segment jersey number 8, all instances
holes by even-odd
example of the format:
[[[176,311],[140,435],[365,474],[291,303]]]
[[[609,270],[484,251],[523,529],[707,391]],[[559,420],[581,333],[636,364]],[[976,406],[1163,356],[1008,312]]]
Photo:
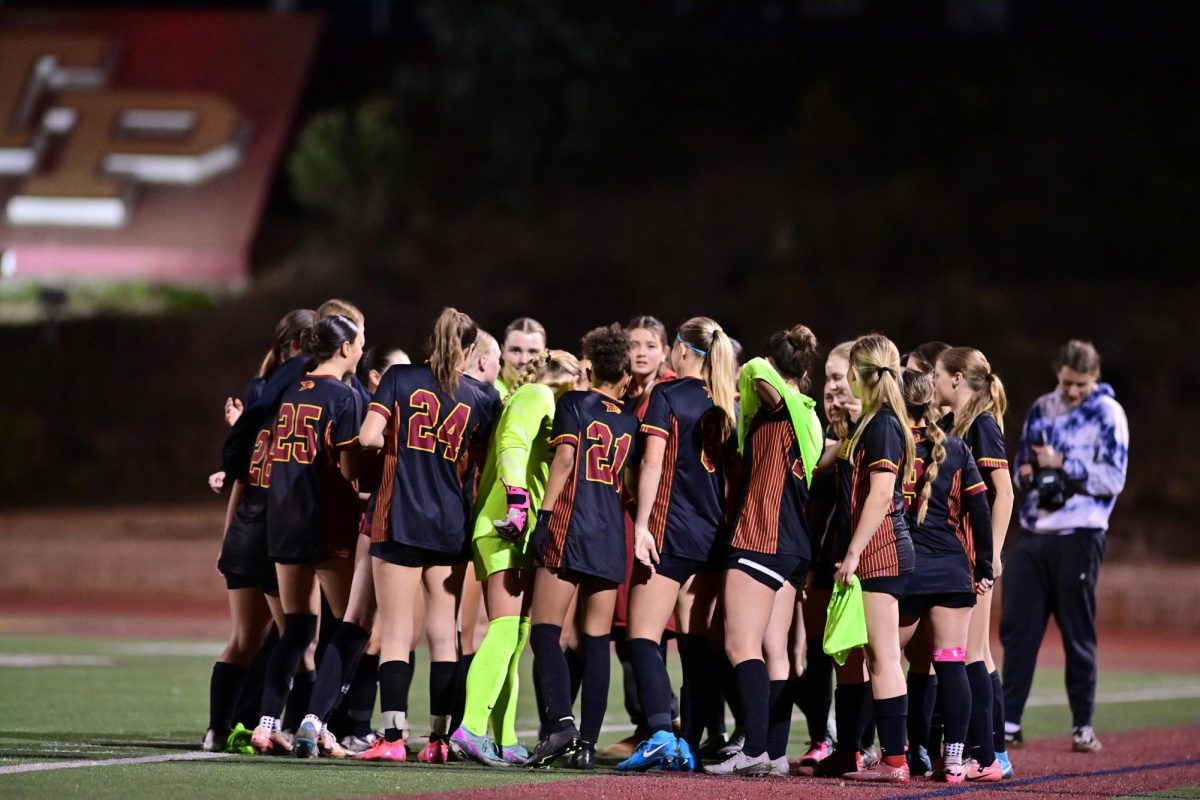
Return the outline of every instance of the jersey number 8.
[[[408,421],[407,446],[411,449],[434,453],[438,442],[445,444],[443,456],[447,460],[456,461],[460,452],[463,438],[467,430],[471,411],[470,407],[460,402],[450,412],[438,426],[441,407],[440,401],[436,394],[426,389],[417,389],[410,397],[410,407],[412,411]]]

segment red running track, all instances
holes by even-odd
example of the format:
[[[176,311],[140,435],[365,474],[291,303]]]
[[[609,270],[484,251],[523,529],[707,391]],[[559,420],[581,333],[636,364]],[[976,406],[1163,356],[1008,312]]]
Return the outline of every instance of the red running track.
[[[861,784],[836,780],[797,777],[785,778],[718,778],[709,776],[664,773],[627,775],[609,773],[573,781],[438,793],[438,797],[453,800],[546,800],[568,796],[576,800],[607,800],[621,798],[653,798],[657,800],[728,800],[786,798],[890,800],[909,800],[962,797],[992,799],[1070,798],[1074,800],[1089,800],[1200,785],[1200,725],[1101,735],[1105,746],[1101,754],[1079,754],[1071,752],[1069,738],[1040,740],[1011,751],[1017,777],[997,784],[955,786],[919,779],[906,786]]]

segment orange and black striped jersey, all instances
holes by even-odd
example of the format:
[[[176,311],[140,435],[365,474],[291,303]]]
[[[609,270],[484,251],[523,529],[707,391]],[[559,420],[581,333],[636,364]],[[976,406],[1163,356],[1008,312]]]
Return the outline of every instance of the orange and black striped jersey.
[[[946,435],[945,446],[946,455],[931,486],[928,500],[922,503],[921,495],[927,482],[927,470],[932,458],[932,447],[922,428],[913,432],[916,440],[916,457],[913,470],[909,470],[905,486],[905,502],[916,556],[915,569],[906,589],[909,594],[929,594],[971,592],[977,553],[989,563],[991,547],[990,512],[984,496],[986,488],[973,459],[964,441],[952,435]],[[919,525],[916,518],[923,504],[926,509],[925,518]],[[972,527],[983,531],[979,537],[972,536]]]
[[[882,522],[861,555],[856,573],[861,580],[902,575],[911,570],[912,564],[904,555],[911,557],[911,544],[899,545],[902,540],[911,540],[904,513],[903,478],[905,447],[902,423],[890,408],[883,406],[869,419],[850,461],[849,443],[853,437],[849,435],[838,454],[837,467],[839,478],[838,515],[845,524],[838,527],[842,538],[837,551],[839,560],[845,553],[853,536],[870,489],[870,475],[876,472],[888,472],[896,475],[892,496]]]
[[[698,378],[681,378],[658,384],[652,390],[640,430],[643,435],[661,437],[665,442],[662,475],[649,519],[649,527],[659,550],[679,557],[704,561],[708,559],[716,542],[718,529],[723,525],[724,459],[726,440],[722,437],[724,412],[714,404],[706,384]]]
[[[730,546],[736,549],[775,555],[794,555],[811,562],[813,551],[805,512],[809,497],[809,490],[794,427],[786,405],[782,404],[774,411],[761,407],[751,422],[743,454],[744,472]]]

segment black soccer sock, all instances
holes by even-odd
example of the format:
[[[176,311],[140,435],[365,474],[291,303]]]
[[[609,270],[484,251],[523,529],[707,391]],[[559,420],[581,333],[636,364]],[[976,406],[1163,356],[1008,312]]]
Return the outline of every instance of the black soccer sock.
[[[875,708],[872,684],[869,678],[862,686],[863,697],[862,702],[862,717],[859,722],[858,733],[859,748],[864,751],[875,745],[876,731]]]
[[[261,716],[279,717],[285,705],[292,705],[289,701],[297,668],[317,632],[317,616],[310,614],[287,614],[285,619],[284,633],[272,652],[267,665],[260,711]],[[304,697],[304,705],[307,706],[308,697]],[[312,674],[306,671],[305,675]]]
[[[580,733],[584,740],[594,745],[597,741],[603,722],[607,705],[611,668],[610,645],[610,635],[596,636],[583,635],[581,641],[581,651],[583,660],[581,720]]]
[[[707,635],[688,634],[678,637],[677,642],[681,661],[683,680],[680,692],[680,707],[683,738],[694,748],[698,748],[710,717],[711,697],[717,688],[711,680],[711,674],[707,672],[711,664]]]
[[[636,638],[629,641],[630,656],[636,673],[641,705],[646,716],[647,725],[651,732],[662,730],[671,731],[673,720],[671,705],[672,690],[665,663],[658,644],[648,639]]]
[[[960,661],[934,661],[933,666],[938,677],[937,692],[943,698],[944,718],[944,739],[947,744],[963,744],[966,740],[968,724],[970,719],[972,698],[965,664]]]
[[[910,713],[907,719],[907,731],[909,746],[914,748],[918,746],[928,748],[929,738],[929,727],[938,690],[938,680],[936,676],[909,670],[906,681],[909,700]]]
[[[208,727],[213,730],[218,743],[223,741],[232,728],[231,720],[235,703],[241,692],[247,671],[235,664],[218,661],[214,663],[210,683],[210,715]]]
[[[465,712],[466,680],[474,657],[474,653],[461,654],[458,663],[458,671],[456,676],[455,701],[450,730],[455,731],[460,726]]]
[[[293,732],[297,730],[311,703],[317,675],[316,670],[299,670],[296,674],[291,692],[286,703],[284,715],[281,721],[282,728]]]
[[[624,705],[629,718],[635,729],[644,727],[645,721],[638,693],[637,682],[629,651],[629,644],[626,627],[614,627],[613,636],[615,644],[614,649],[622,668]]]
[[[723,696],[728,704],[735,721],[735,728],[744,731],[745,723],[743,708],[740,692],[732,663],[728,658],[727,653],[721,652],[720,657],[720,677]]]
[[[765,662],[761,659],[749,659],[736,665],[734,669],[741,697],[743,712],[745,719],[745,742],[742,753],[750,757],[756,757],[766,752],[769,720],[770,694],[770,682]]]
[[[352,735],[364,738],[373,731],[371,724],[375,706],[378,686],[379,658],[378,654],[364,654],[361,657],[350,689],[343,703],[346,708],[346,712],[353,725]]]
[[[431,661],[429,679],[431,727],[438,728],[430,731],[433,736],[447,736],[454,731],[449,726],[455,705],[459,662],[455,661]]]
[[[834,708],[836,725],[839,733],[837,749],[857,752],[859,741],[859,731],[864,712],[863,707],[863,683],[839,684],[834,690]]]
[[[995,753],[1005,753],[1007,749],[1005,738],[1005,730],[1004,695],[1002,683],[998,671],[994,671],[989,674],[992,684],[993,704],[992,718],[993,730],[993,748]]]
[[[971,696],[971,708],[968,732],[969,754],[983,767],[991,765],[995,759],[992,718],[993,701],[991,680],[984,662],[978,661],[966,665],[965,669]],[[944,713],[950,713],[948,699]],[[950,744],[949,730],[945,740]]]
[[[583,678],[584,659],[581,650],[569,648],[564,649],[564,655],[568,668],[570,684],[570,695],[572,708],[579,696],[581,689]]]
[[[530,642],[535,660],[535,676],[541,688],[543,723],[546,727],[546,733],[553,733],[565,729],[574,722],[570,698],[571,688],[569,669],[565,653],[560,645],[561,626],[549,624],[538,624],[531,627]]]
[[[942,751],[944,734],[944,704],[940,690],[934,700],[934,710],[931,719],[928,739],[929,743],[928,748],[931,758],[935,758]]]
[[[703,705],[702,712],[707,735],[715,741],[724,738],[726,734],[725,713],[726,703],[721,680],[721,672],[724,655],[723,649],[713,647],[710,640],[706,646],[702,671],[708,689],[701,694]]]
[[[268,662],[275,647],[281,638],[275,625],[271,624],[266,638],[258,650],[247,672],[239,695],[236,699],[236,709],[232,718],[233,722],[242,722],[244,726],[252,729],[258,724],[262,702],[262,696]]]
[[[413,671],[412,664],[401,661],[390,661],[381,663],[378,670],[380,701],[385,737],[387,741],[392,742],[400,740],[404,734],[401,725],[406,725],[408,697]]]
[[[319,666],[308,712],[325,721],[346,692],[363,651],[370,639],[370,633],[354,623],[343,621],[336,629],[326,649],[324,657]]]
[[[792,695],[792,683],[786,680],[773,680],[769,685],[768,723],[766,747],[769,758],[774,760],[786,755],[791,725]]]
[[[806,647],[806,667],[797,687],[796,696],[797,706],[805,716],[810,740],[815,743],[829,738],[828,721],[829,712],[833,701],[834,663],[832,657],[824,653],[821,641],[809,640]]]
[[[882,755],[886,757],[903,757],[905,753],[905,740],[906,720],[908,709],[908,695],[900,695],[895,697],[874,700],[874,714]]]

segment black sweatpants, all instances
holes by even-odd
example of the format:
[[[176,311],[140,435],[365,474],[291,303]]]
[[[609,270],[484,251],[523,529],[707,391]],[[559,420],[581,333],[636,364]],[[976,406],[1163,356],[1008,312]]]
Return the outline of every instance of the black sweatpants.
[[[1021,532],[1005,561],[1000,637],[1004,648],[1003,677],[1006,722],[1019,724],[1031,689],[1038,651],[1042,642],[1049,617],[1053,616],[1062,634],[1066,665],[1066,686],[1074,727],[1092,724],[1094,712],[1097,670],[1096,605],[1096,588],[1105,545],[1105,531],[1089,529],[1061,535]]]

